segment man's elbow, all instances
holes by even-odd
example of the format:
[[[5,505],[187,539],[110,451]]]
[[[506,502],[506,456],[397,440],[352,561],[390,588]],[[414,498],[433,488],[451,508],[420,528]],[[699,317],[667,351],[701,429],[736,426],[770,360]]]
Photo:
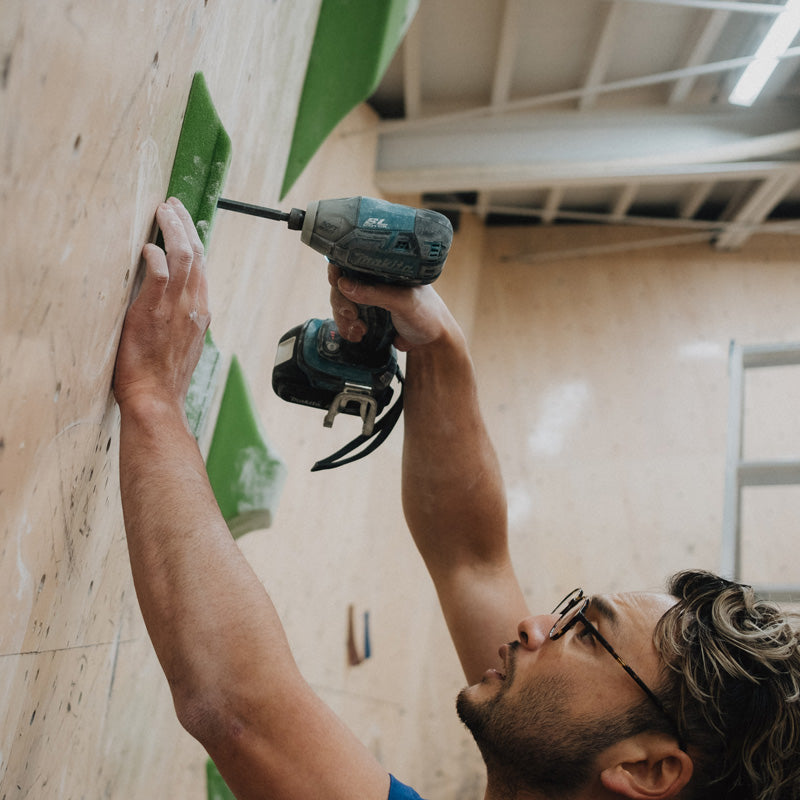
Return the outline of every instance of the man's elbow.
[[[197,694],[190,695],[173,693],[173,701],[177,718],[184,729],[207,749],[219,744],[222,740],[236,738],[237,728],[240,734],[242,727],[230,713],[225,711],[225,704],[222,698],[213,698],[207,695]]]
[[[209,752],[233,754],[252,745],[254,738],[263,742],[280,741],[286,732],[283,728],[287,714],[285,708],[279,708],[275,702],[268,702],[265,698],[235,690],[229,691],[216,687],[204,690],[194,690],[183,692],[175,691],[173,686],[173,702],[177,718],[183,728]],[[281,693],[276,692],[279,701]]]

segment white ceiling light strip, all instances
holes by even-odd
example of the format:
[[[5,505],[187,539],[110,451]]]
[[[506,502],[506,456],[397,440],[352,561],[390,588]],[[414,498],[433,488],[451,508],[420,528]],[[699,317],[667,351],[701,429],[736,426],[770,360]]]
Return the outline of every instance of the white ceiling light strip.
[[[748,65],[730,95],[729,102],[733,104],[747,107],[753,104],[777,66],[780,58],[789,48],[800,29],[800,0],[787,0],[782,12],[776,18],[755,54],[755,60]]]

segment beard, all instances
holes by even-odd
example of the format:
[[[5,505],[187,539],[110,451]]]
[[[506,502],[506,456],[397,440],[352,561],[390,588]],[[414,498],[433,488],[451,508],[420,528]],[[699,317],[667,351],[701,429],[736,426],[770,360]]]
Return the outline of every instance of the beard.
[[[607,719],[576,718],[568,712],[573,689],[564,677],[544,677],[534,685],[510,691],[513,684],[513,658],[512,668],[494,696],[484,699],[475,699],[468,688],[459,693],[456,706],[459,717],[470,731],[486,764],[489,781],[503,787],[510,796],[523,789],[539,791],[547,795],[568,796],[587,786],[596,776],[595,764],[598,755],[611,744],[641,730],[640,721],[626,712]]]

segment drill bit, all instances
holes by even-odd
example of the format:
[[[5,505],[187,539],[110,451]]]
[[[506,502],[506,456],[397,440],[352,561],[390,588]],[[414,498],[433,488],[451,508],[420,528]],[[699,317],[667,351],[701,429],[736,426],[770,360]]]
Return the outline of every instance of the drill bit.
[[[299,209],[294,208],[289,212],[284,212],[234,200],[231,200],[220,197],[217,202],[218,208],[278,221],[285,221],[290,229],[299,230],[302,228],[305,212]]]

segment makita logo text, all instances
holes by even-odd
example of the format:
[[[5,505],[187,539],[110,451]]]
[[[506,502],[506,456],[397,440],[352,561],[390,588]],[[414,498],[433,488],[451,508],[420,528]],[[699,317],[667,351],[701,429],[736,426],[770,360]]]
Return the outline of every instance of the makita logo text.
[[[408,275],[413,275],[414,271],[413,265],[401,258],[394,258],[390,256],[375,256],[365,253],[356,251],[351,253],[347,263],[355,268],[378,270],[386,270],[397,276]]]

